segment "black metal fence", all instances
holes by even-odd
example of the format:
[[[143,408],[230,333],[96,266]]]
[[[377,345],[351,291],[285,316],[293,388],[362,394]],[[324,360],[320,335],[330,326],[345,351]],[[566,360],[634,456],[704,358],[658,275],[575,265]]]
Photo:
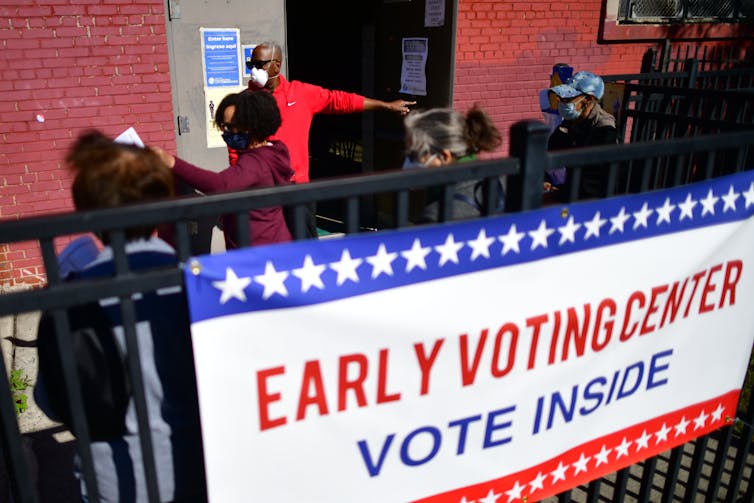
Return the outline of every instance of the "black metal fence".
[[[690,60],[697,60],[698,70],[703,71],[713,72],[741,68],[754,68],[754,50],[750,45],[742,44],[737,41],[733,41],[727,44],[715,45],[709,45],[690,42],[673,44],[666,38],[658,51],[651,50],[650,54],[654,52],[658,71],[680,71],[686,69]],[[750,0],[747,2],[747,10],[750,14],[754,13],[754,3]],[[651,69],[642,69],[643,72]]]
[[[655,72],[640,74],[604,76],[608,87],[613,92],[606,92],[606,99],[617,99],[620,103],[603,103],[605,108],[616,115],[621,141],[632,143],[742,130],[754,127],[754,68],[699,72],[699,60],[689,60],[687,70],[682,72]],[[717,161],[724,163],[725,159]]]
[[[582,170],[598,166],[605,174],[606,195],[652,190],[721,175],[719,159],[725,158],[725,173],[754,169],[754,130],[546,153],[548,130],[541,122],[525,121],[511,128],[511,158],[455,165],[441,170],[394,171],[314,182],[305,185],[263,189],[197,198],[190,198],[92,212],[64,214],[0,222],[0,241],[7,243],[33,241],[39,244],[47,273],[48,285],[44,288],[0,295],[0,317],[41,310],[53,312],[61,354],[68,397],[74,411],[73,427],[90,501],[98,501],[88,430],[83,415],[81,390],[72,363],[73,353],[64,342],[70,332],[65,308],[108,297],[119,297],[127,341],[135,337],[132,294],[182,285],[182,273],[179,268],[135,272],[129,270],[125,250],[125,229],[135,226],[168,224],[173,227],[178,258],[184,263],[190,255],[189,222],[221,214],[235,215],[240,230],[248,229],[248,210],[276,205],[296,207],[296,236],[303,237],[303,205],[312,201],[343,200],[346,233],[360,232],[360,197],[381,194],[394,199],[393,228],[410,225],[410,199],[417,188],[442,186],[441,220],[452,220],[452,188],[455,182],[486,179],[486,190],[494,197],[499,177],[506,180],[506,212],[536,209],[543,203],[542,186],[545,170],[568,165],[578,176]],[[754,408],[750,402],[745,410],[740,410],[735,425],[557,497],[561,501],[569,501],[578,494],[587,501],[754,501],[751,443]],[[117,274],[106,280],[84,280],[68,283],[60,280],[54,245],[56,237],[103,231],[111,235]],[[0,430],[3,454],[9,467],[12,490],[16,502],[35,502],[36,496],[22,446],[4,366],[0,358]],[[155,488],[154,460],[148,435],[142,435],[146,480]],[[143,389],[133,389],[140,432],[149,432]],[[141,382],[141,369],[134,352],[130,354],[127,368],[136,382]],[[249,231],[238,236],[242,246],[249,246]],[[578,195],[574,190],[566,200],[577,201]]]
[[[750,50],[745,59],[741,59],[737,49],[733,47],[709,48],[705,46],[693,46],[677,47],[674,55],[667,41],[659,52],[653,49],[648,50],[644,55],[641,74],[618,74],[602,76],[606,82],[632,83],[701,89],[754,89],[754,50]]]
[[[693,89],[689,88],[635,84],[626,84],[622,112],[622,135],[629,134],[630,142],[654,140],[740,130],[751,128],[754,123],[754,90]]]

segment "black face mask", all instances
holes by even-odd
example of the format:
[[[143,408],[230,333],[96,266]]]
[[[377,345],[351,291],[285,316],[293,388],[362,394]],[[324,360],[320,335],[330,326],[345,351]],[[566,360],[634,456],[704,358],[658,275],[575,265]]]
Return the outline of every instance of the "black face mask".
[[[245,133],[223,133],[222,136],[223,139],[229,148],[236,150],[243,150],[247,149],[250,142],[250,138],[249,134]]]

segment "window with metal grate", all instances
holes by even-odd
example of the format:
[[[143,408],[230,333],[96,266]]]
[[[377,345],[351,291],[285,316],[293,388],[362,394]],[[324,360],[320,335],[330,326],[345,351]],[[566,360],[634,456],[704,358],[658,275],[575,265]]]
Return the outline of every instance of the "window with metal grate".
[[[619,22],[628,23],[677,23],[711,21],[738,22],[754,15],[754,0],[620,0],[619,15]]]

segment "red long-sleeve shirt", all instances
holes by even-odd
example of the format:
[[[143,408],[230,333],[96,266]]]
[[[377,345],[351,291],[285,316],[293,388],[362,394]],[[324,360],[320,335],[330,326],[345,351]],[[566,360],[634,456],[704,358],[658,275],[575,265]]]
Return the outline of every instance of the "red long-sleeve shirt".
[[[309,134],[312,121],[317,113],[342,114],[362,112],[364,108],[364,96],[348,92],[336,90],[329,90],[315,85],[296,81],[287,81],[283,76],[279,74],[279,84],[275,89],[273,94],[279,107],[282,121],[281,127],[272,138],[283,141],[287,146],[290,153],[291,165],[294,171],[293,181],[297,183],[305,183],[309,181]],[[254,84],[250,82],[249,89],[256,89]]]

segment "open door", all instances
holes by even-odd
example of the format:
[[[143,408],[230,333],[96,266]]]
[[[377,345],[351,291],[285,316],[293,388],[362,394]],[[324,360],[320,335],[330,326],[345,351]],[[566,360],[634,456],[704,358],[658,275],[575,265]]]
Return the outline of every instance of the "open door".
[[[340,89],[387,101],[403,98],[417,101],[417,107],[451,106],[455,52],[456,2],[451,0],[432,2],[413,0],[333,0],[325,2],[311,2],[307,0],[286,0],[288,60],[288,78],[319,85],[329,89]],[[313,121],[310,139],[310,175],[312,179],[400,168],[404,154],[404,134],[401,116],[384,112],[369,112],[364,114],[330,116],[320,115]],[[405,38],[427,38],[426,91],[425,95],[401,93],[401,73],[403,61],[403,42]],[[366,227],[385,228],[392,226],[392,203],[376,196],[361,200],[362,220]],[[330,219],[335,230],[343,214],[341,202],[318,203],[318,225],[326,228]],[[326,15],[325,11],[339,15]]]
[[[176,129],[177,155],[202,168],[218,171],[228,167],[228,156],[226,147],[221,143],[210,144],[208,137],[212,127],[213,100],[208,98],[208,92],[219,96],[245,88],[248,79],[243,77],[243,47],[269,40],[283,42],[285,38],[284,3],[280,0],[256,0],[252,3],[223,0],[207,0],[196,2],[169,0],[167,32],[174,118]],[[206,43],[203,51],[203,30],[237,30],[238,58],[237,65],[241,66],[241,75],[237,87],[221,86],[217,89],[208,89],[205,76]],[[192,223],[191,234],[192,254],[209,253],[213,227],[216,219],[207,218],[202,221]],[[194,193],[190,187],[181,187],[183,193]]]
[[[227,167],[227,153],[224,146],[210,147],[207,143],[207,130],[210,111],[206,106],[201,29],[239,29],[240,34],[239,41],[241,47],[269,40],[285,42],[284,4],[279,0],[256,0],[252,3],[221,0],[206,0],[198,2],[171,0],[167,32],[170,55],[170,68],[176,128],[178,155],[201,167],[218,170]],[[247,78],[242,75],[238,87],[246,87]],[[239,64],[244,65],[242,54],[239,58]]]

